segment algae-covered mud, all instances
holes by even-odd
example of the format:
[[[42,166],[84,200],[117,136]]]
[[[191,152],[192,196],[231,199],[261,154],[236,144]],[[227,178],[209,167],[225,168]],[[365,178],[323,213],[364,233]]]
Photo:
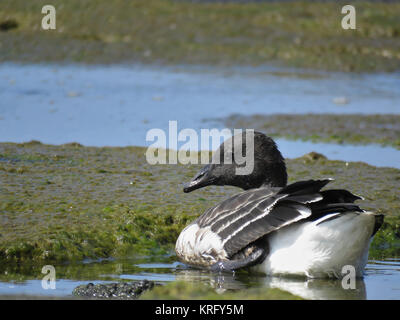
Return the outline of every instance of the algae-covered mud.
[[[286,114],[264,115],[258,115],[249,116],[239,115],[233,115],[223,120],[224,124],[230,127],[239,128],[255,128],[261,131],[265,132],[274,137],[282,137],[295,140],[297,139],[308,140],[316,142],[327,142],[353,144],[369,144],[373,143],[385,146],[390,146],[400,149],[400,115],[396,114],[389,114],[385,115],[381,114],[370,115],[354,114],[306,114],[290,115]]]
[[[354,31],[341,28],[343,2],[311,1],[285,1],[237,3],[227,2],[152,0],[119,1],[93,0],[83,2],[78,0],[54,0],[50,3],[56,8],[57,16],[56,30],[41,30],[42,9],[49,1],[1,0],[0,5],[0,61],[64,61],[95,63],[105,63],[127,61],[150,63],[178,63],[237,64],[253,65],[275,62],[289,66],[348,71],[389,71],[398,70],[400,65],[400,26],[398,19],[400,12],[400,4],[394,2],[356,1],[357,27]]]
[[[137,254],[144,253],[164,253],[166,249],[170,249],[180,231],[191,219],[213,203],[220,201],[225,194],[222,190],[213,189],[185,197],[182,192],[182,183],[195,174],[195,168],[172,165],[151,166],[147,163],[144,156],[145,149],[136,147],[118,148],[89,148],[74,144],[59,146],[48,146],[34,141],[26,144],[1,144],[0,161],[1,171],[1,261],[24,261],[22,262],[73,260],[89,257],[94,258],[120,255],[132,250]]]
[[[86,258],[115,257],[127,255],[160,254],[171,252],[177,237],[182,228],[207,208],[238,191],[236,188],[222,188],[214,187],[189,194],[182,193],[182,183],[188,181],[197,171],[199,166],[167,165],[149,165],[144,157],[145,147],[106,148],[84,147],[77,144],[57,146],[45,145],[34,141],[26,144],[0,143],[1,208],[0,255],[2,269],[9,263],[23,262],[27,264],[48,262],[75,261]],[[288,160],[290,181],[311,178],[333,177],[337,179],[329,186],[348,189],[366,198],[361,207],[387,215],[385,224],[373,243],[371,253],[373,257],[396,256],[400,253],[399,240],[399,204],[400,170],[392,168],[379,168],[360,163],[349,163],[328,160],[321,157],[306,156],[301,158]]]

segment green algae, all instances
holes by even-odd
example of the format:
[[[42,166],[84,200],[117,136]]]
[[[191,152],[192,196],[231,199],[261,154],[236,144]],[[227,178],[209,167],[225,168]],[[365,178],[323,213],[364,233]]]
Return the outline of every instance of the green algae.
[[[227,127],[244,128],[253,128],[267,133],[273,137],[281,137],[293,140],[306,140],[316,142],[347,143],[356,145],[373,143],[400,149],[400,116],[396,114],[389,114],[385,115],[379,114],[370,115],[354,114],[299,114],[295,115],[279,114],[273,115],[254,115],[250,116],[236,115],[231,115],[225,119],[221,119]]]
[[[312,1],[248,3],[192,3],[188,1],[156,0],[149,1],[145,0],[125,1],[88,0],[83,2],[78,0],[53,0],[52,4],[57,10],[57,30],[42,30],[40,24],[42,17],[41,8],[48,3],[44,0],[31,1],[17,0],[2,0],[0,4],[0,24],[9,25],[12,20],[14,28],[5,28],[0,34],[0,61],[55,62],[113,63],[122,61],[129,62],[179,64],[183,63],[235,65],[239,64],[248,65],[271,63],[290,66],[341,71],[389,71],[398,70],[400,65],[400,26],[398,22],[400,3],[378,3],[373,1],[357,2],[357,30],[344,30],[341,26],[341,8],[345,3],[340,2]]]
[[[87,258],[95,258],[173,254],[174,244],[181,230],[192,220],[211,206],[240,190],[232,187],[211,187],[188,194],[182,193],[182,184],[193,177],[200,165],[151,165],[146,162],[145,155],[146,149],[141,147],[106,147],[102,148],[68,145],[56,146],[33,143],[22,144],[0,143],[1,162],[0,179],[0,265],[37,265],[43,263],[77,262]],[[400,204],[398,192],[400,184],[400,170],[389,168],[378,168],[362,163],[331,161],[322,157],[306,157],[287,160],[290,181],[311,178],[336,177],[329,187],[346,188],[366,198],[361,204],[363,208],[387,215],[386,222],[373,241],[371,253],[373,257],[400,256],[399,223]]]
[[[375,236],[369,252],[369,257],[372,258],[378,259],[382,257],[398,257],[400,252],[400,216],[393,217],[389,216],[390,217],[386,217],[385,221],[381,229]]]
[[[93,258],[125,255],[131,252],[138,254],[160,254],[172,249],[173,244],[182,228],[196,215],[202,212],[209,204],[197,198],[209,199],[210,203],[218,202],[223,193],[209,191],[188,197],[182,197],[182,183],[195,173],[195,169],[186,170],[180,166],[177,172],[177,166],[150,166],[145,160],[143,148],[78,148],[68,145],[55,147],[38,144],[1,144],[0,178],[2,182],[0,188],[0,260],[9,262],[74,261],[89,257]],[[25,167],[24,172],[17,169]],[[155,178],[163,176],[163,180]]]
[[[145,300],[156,300],[160,299],[165,300],[257,300],[300,300],[302,299],[285,291],[278,289],[255,288],[251,288],[244,290],[229,291],[221,293],[219,293],[213,288],[204,284],[194,283],[183,281],[174,281],[166,285],[154,287],[151,291],[146,292],[139,298]]]

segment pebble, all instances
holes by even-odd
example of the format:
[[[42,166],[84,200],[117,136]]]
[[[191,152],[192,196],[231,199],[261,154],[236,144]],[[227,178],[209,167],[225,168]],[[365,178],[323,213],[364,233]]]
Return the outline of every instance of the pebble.
[[[333,100],[334,103],[336,104],[345,105],[343,104],[348,104],[349,102],[348,98],[344,97],[335,97]]]

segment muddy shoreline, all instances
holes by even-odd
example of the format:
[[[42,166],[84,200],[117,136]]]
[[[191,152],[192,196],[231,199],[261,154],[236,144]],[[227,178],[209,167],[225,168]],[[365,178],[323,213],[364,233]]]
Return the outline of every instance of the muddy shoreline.
[[[357,30],[341,29],[340,22],[343,17],[340,13],[343,3],[320,1],[225,3],[157,0],[150,1],[140,0],[129,3],[114,4],[104,0],[88,1],[71,0],[67,2],[58,0],[52,2],[58,13],[56,30],[42,30],[40,26],[42,2],[38,1],[26,6],[25,0],[5,0],[0,3],[0,61],[39,62],[81,62],[89,64],[98,63],[132,62],[148,64],[176,64],[249,65],[272,64],[295,67],[352,72],[396,71],[400,69],[400,27],[398,23],[400,8],[399,3],[357,2]]]
[[[260,131],[265,132],[270,136],[284,138],[291,140],[303,140],[315,142],[324,142],[344,144],[364,145],[373,143],[400,149],[400,116],[397,114],[387,115],[377,114],[373,115],[351,114],[311,114],[306,114],[290,115],[286,114],[264,115],[258,114],[249,116],[241,115],[232,115],[223,119],[219,119],[225,126],[233,128],[253,128]]]

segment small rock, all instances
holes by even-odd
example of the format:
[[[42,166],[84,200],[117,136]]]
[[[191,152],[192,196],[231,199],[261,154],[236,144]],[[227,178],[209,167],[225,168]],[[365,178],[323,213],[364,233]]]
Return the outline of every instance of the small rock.
[[[76,97],[80,96],[80,93],[73,91],[71,91],[67,93],[68,97]]]
[[[8,19],[1,22],[0,23],[0,31],[9,31],[9,30],[17,28],[19,24],[18,23],[15,19]]]
[[[77,142],[69,142],[71,143],[67,143],[63,144],[63,146],[70,147],[78,147],[76,148],[80,147],[83,147],[83,145]]]
[[[322,154],[315,152],[311,152],[306,154],[301,157],[302,158],[306,160],[312,161],[316,161],[322,159],[327,159],[327,157]]]
[[[345,97],[335,97],[333,100],[334,103],[340,105],[348,104],[349,102],[349,100]]]
[[[152,289],[154,286],[154,282],[146,280],[141,280],[143,281],[131,282],[112,283],[106,284],[97,284],[89,283],[86,285],[81,285],[75,288],[72,294],[76,296],[91,298],[123,299],[124,300],[137,299],[144,291]]]
[[[22,143],[23,145],[32,146],[38,145],[42,145],[42,143],[40,141],[36,140],[32,140],[27,142]]]
[[[162,101],[165,99],[161,96],[154,96],[153,99],[155,101]]]

